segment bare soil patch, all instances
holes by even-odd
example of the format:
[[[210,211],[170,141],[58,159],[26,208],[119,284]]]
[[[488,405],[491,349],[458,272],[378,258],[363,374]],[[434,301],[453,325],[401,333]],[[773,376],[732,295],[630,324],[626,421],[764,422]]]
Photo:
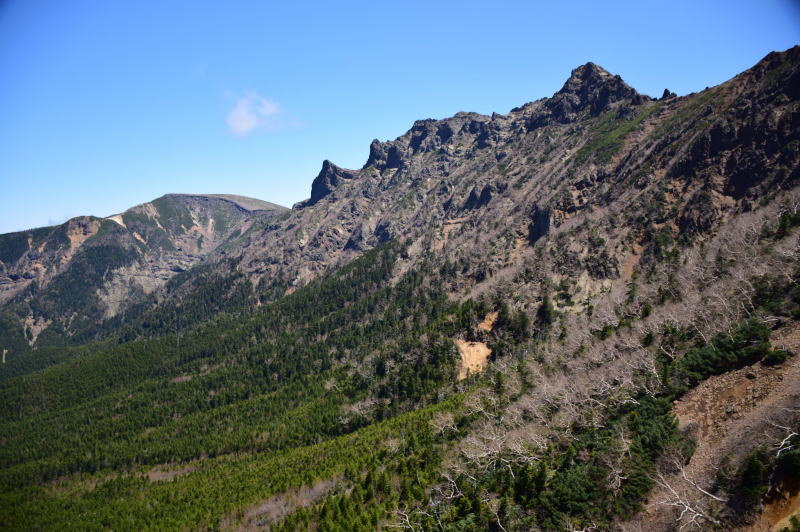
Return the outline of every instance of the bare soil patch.
[[[243,224],[240,229],[239,234],[242,235],[249,230],[253,223],[253,221],[251,220],[246,220]]]
[[[28,342],[32,347],[35,343],[39,335],[52,324],[52,320],[47,320],[41,317],[35,318],[32,316],[27,316],[24,321],[24,328],[29,338]]]
[[[726,452],[737,458],[749,452],[753,446],[764,439],[764,433],[770,431],[769,421],[785,412],[786,408],[796,408],[800,401],[800,356],[794,356],[781,365],[774,367],[762,366],[760,363],[708,379],[676,403],[675,410],[680,426],[684,428],[693,423],[697,428],[698,445],[689,467],[695,478],[710,482],[719,459]],[[800,347],[800,323],[792,323],[772,334],[771,343],[775,346],[782,346],[796,353]]]
[[[126,227],[123,218],[121,214],[117,214],[109,217],[107,219],[111,220],[123,227]]]
[[[759,516],[755,523],[746,529],[746,532],[776,532],[790,525],[789,518],[794,515],[800,515],[800,486],[796,485],[794,490],[786,490],[765,505],[764,510]]]
[[[70,246],[71,250],[75,250],[84,242],[89,238],[97,233],[99,229],[99,222],[92,221],[85,224],[75,223],[70,223],[67,232],[67,236],[70,242]]]
[[[639,243],[633,245],[633,248],[631,252],[626,258],[622,268],[622,281],[627,282],[632,278],[634,270],[640,259],[643,248]]]
[[[455,343],[458,349],[461,359],[461,364],[459,369],[458,380],[463,380],[470,374],[481,372],[487,367],[491,350],[484,342],[470,342],[460,339],[456,339]]]
[[[434,242],[434,249],[438,251],[444,249],[448,242],[451,232],[457,229],[460,229],[463,224],[468,218],[459,218],[457,219],[448,219],[443,222],[442,231],[442,238]]]
[[[151,482],[171,480],[177,477],[191,472],[197,470],[196,466],[189,465],[179,468],[171,468],[165,465],[158,465],[147,472],[147,477]]]
[[[509,255],[507,260],[507,264],[513,264],[519,261],[528,245],[528,238],[521,236],[517,236],[514,241],[514,246]],[[525,234],[527,231],[527,225],[521,227],[522,234]]]
[[[491,332],[496,321],[499,315],[498,311],[487,314],[485,318],[478,326],[481,330],[483,330],[487,332]]]
[[[312,486],[305,486],[291,490],[257,502],[249,506],[242,515],[231,514],[221,520],[221,530],[240,531],[263,530],[279,522],[288,515],[301,508],[316,504],[336,485],[338,478],[320,480]]]
[[[729,455],[733,466],[737,469],[742,461],[754,448],[763,443],[770,445],[782,439],[781,432],[771,423],[797,423],[797,414],[792,421],[787,419],[800,403],[800,355],[796,355],[780,365],[772,367],[764,366],[760,363],[708,379],[676,401],[674,411],[681,429],[689,433],[697,442],[697,447],[685,470],[688,477],[707,489],[711,486],[723,456]],[[756,524],[741,528],[741,532],[750,532],[780,529],[776,525],[799,511],[797,493],[780,497],[765,506],[765,512],[758,517]],[[649,506],[640,517],[645,529],[655,531],[677,528],[668,508],[655,502],[668,497],[664,490],[658,488],[651,494]],[[773,346],[787,349],[796,353],[800,353],[800,322],[792,322],[772,333],[771,342]],[[667,480],[680,483],[676,476]]]
[[[83,243],[98,232],[100,227],[99,221],[94,221],[84,222],[80,220],[73,220],[69,222],[66,235],[70,243],[70,247],[64,253],[60,261],[62,265],[68,263]]]

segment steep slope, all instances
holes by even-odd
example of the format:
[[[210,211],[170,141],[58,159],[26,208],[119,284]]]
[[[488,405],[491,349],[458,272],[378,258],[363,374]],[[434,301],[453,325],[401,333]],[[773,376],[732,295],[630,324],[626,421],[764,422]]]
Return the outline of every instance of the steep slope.
[[[325,162],[308,199],[282,216],[256,221],[210,251],[205,261],[176,276],[146,301],[108,320],[114,340],[55,350],[43,349],[0,366],[0,524],[10,529],[91,528],[337,530],[620,530],[729,529],[751,523],[762,505],[792,498],[800,472],[800,414],[795,406],[796,337],[800,308],[800,47],[769,55],[749,71],[699,94],[649,99],[593,63],[575,69],[559,93],[500,115],[461,113],[448,119],[420,121],[394,142],[373,141],[366,166],[353,171]],[[220,301],[250,300],[233,316]],[[720,397],[738,409],[718,420]],[[787,384],[772,395],[769,386]]]
[[[18,353],[21,335],[31,345],[41,341],[40,334],[49,329],[43,340],[61,342],[65,337],[96,326],[97,322],[113,316],[137,300],[164,285],[169,279],[199,263],[220,245],[244,231],[256,220],[269,219],[286,209],[263,201],[237,196],[191,195],[170,194],[104,219],[89,216],[74,218],[59,226],[0,235],[0,296],[7,333],[0,341],[7,350],[13,343],[12,356]]]

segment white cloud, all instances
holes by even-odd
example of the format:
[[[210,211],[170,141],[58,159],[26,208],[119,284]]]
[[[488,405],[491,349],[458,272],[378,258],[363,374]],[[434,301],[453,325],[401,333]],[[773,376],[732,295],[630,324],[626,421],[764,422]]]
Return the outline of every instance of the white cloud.
[[[63,217],[56,219],[48,218],[47,225],[48,226],[53,226],[60,225],[64,223],[68,220],[74,216],[66,215],[64,215]]]
[[[227,117],[227,124],[231,132],[238,136],[243,136],[248,134],[258,128],[263,128],[272,129],[278,125],[278,118],[281,113],[281,109],[277,103],[267,98],[262,97],[258,93],[250,91],[246,93],[236,101],[233,108],[229,113]]]

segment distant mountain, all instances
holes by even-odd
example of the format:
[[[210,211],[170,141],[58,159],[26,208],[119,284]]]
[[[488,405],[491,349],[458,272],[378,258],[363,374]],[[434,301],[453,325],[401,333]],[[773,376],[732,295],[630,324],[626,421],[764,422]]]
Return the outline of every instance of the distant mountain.
[[[61,226],[0,236],[2,295],[0,398],[0,522],[4,529],[340,530],[781,530],[797,508],[800,471],[800,87],[800,47],[769,55],[752,68],[716,87],[692,95],[649,97],[592,62],[579,66],[557,93],[500,114],[459,113],[443,120],[420,120],[395,141],[373,141],[364,167],[347,170],[325,160],[307,199],[289,210],[234,196],[166,196],[107,219],[77,218]]]
[[[98,322],[113,316],[162,286],[175,275],[203,262],[219,246],[238,237],[252,226],[288,210],[283,207],[256,199],[230,195],[205,195],[169,194],[150,202],[135,206],[122,213],[105,218],[86,216],[71,219],[62,225],[0,235],[0,299],[5,331],[15,338],[14,345],[21,346],[20,334],[28,344],[62,342],[73,334],[96,326]]]

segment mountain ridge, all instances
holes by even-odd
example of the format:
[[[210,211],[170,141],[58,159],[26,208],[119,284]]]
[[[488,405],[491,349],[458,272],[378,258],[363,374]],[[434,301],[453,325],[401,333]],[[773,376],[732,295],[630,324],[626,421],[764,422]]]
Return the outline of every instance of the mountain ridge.
[[[583,145],[576,148],[538,145],[537,151],[554,153],[561,151],[568,162],[581,162],[583,169],[573,164],[572,172],[583,172],[584,177],[568,179],[575,182],[573,195],[583,196],[597,184],[607,189],[605,168],[628,136],[636,133],[633,129],[649,124],[660,127],[660,145],[676,144],[666,126],[678,125],[664,119],[669,109],[691,107],[689,103],[707,99],[714,90],[663,100],[640,100],[637,92],[625,88],[623,82],[608,74],[596,95],[568,81],[554,99],[538,100],[506,115],[480,115],[476,113],[459,113],[447,119],[417,121],[408,132],[392,141],[372,141],[367,162],[360,170],[342,169],[329,162],[324,165],[311,188],[319,194],[312,195],[317,206],[332,198],[335,202],[347,189],[358,187],[358,192],[350,196],[361,217],[365,214],[360,197],[368,201],[376,199],[394,186],[405,186],[399,177],[405,174],[412,183],[419,183],[452,173],[452,161],[470,161],[479,155],[485,158],[484,165],[501,165],[508,154],[497,148],[519,135],[528,136],[546,128],[566,127],[577,117],[571,98],[575,93],[586,94],[581,108],[589,120],[596,120],[595,111],[602,108],[609,124],[619,126],[603,135],[585,129]],[[379,208],[386,201],[375,201],[365,224],[343,212],[328,224],[321,224],[319,237],[322,243],[332,236],[323,234],[346,220],[351,228],[349,238],[335,237],[336,249],[325,249],[334,255],[382,241],[394,232],[389,229],[396,220],[387,219],[391,215]],[[459,200],[446,183],[437,193],[452,196],[439,203],[455,213],[456,205],[466,205],[468,197],[488,199],[512,190],[500,175],[478,187],[463,191]],[[754,76],[765,67],[779,68],[776,58],[797,60],[798,52],[796,47],[780,56],[768,57],[755,67],[720,86],[729,88],[732,97],[745,78]],[[570,168],[545,162],[542,170],[547,173],[551,192],[559,191]],[[674,174],[682,174],[681,161],[672,154],[664,153],[672,158],[664,161]],[[554,208],[557,217],[564,217],[580,207],[570,200],[561,209]],[[619,169],[629,175],[636,172],[637,160],[622,160]],[[620,90],[624,98],[606,94],[607,81]],[[284,245],[274,246],[270,249],[282,250],[292,247],[285,241]],[[418,160],[427,157],[430,161],[414,166],[415,156]],[[300,202],[294,211],[306,210],[307,204]],[[580,79],[583,66],[575,70],[575,79]],[[430,226],[430,221],[420,221],[415,226]],[[687,156],[685,165],[697,163]],[[547,202],[543,196],[533,203]],[[436,158],[443,160],[437,169]],[[589,141],[592,135],[598,140],[594,143]],[[313,224],[300,223],[305,229]],[[709,134],[723,134],[718,129]],[[518,174],[518,184],[525,177]],[[297,222],[285,221],[286,226]],[[615,114],[609,114],[612,106]]]

